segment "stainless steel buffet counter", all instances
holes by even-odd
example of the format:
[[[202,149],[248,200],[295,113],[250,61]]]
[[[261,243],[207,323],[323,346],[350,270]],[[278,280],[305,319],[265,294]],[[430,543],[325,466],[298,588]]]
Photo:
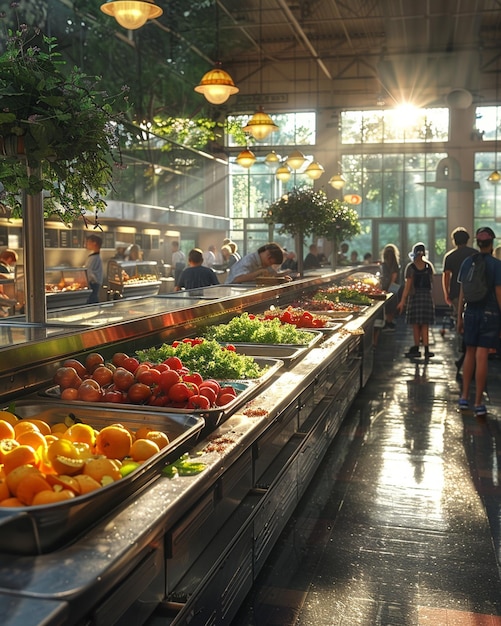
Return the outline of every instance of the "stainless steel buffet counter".
[[[193,452],[208,468],[197,476],[158,479],[75,540],[72,544],[54,552],[37,556],[0,555],[0,612],[6,625],[92,624],[96,625],[156,623],[157,618],[165,624],[229,624],[306,488],[355,397],[372,371],[372,336],[375,320],[383,317],[384,302],[376,302],[363,315],[348,322],[340,331],[325,334],[325,338],[288,369],[280,370],[261,393],[228,418],[219,428],[197,443]],[[11,384],[2,399],[19,398],[47,383],[55,365],[69,356],[96,349],[131,350],[196,332],[204,324],[222,321],[242,310],[261,310],[271,303],[285,305],[303,291],[308,291],[334,278],[330,275],[264,290],[247,289],[240,295],[199,304],[194,308],[181,308],[102,329],[83,330],[25,344],[16,362],[23,363],[19,372],[11,365],[10,374],[3,371],[9,360],[1,362],[2,380]],[[24,362],[25,352],[32,354],[31,366]],[[13,349],[0,351],[0,360],[8,351],[13,359]]]

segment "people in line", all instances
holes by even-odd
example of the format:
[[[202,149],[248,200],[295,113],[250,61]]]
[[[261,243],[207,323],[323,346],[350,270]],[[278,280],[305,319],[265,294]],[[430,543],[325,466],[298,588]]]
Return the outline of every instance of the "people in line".
[[[387,244],[383,250],[381,268],[381,288],[387,292],[392,293],[392,297],[385,303],[385,325],[382,332],[394,332],[396,328],[394,320],[397,310],[399,292],[400,288],[400,252],[396,245],[392,244]]]
[[[197,247],[189,251],[188,258],[188,266],[182,271],[177,285],[175,285],[175,291],[179,291],[182,289],[195,289],[219,284],[218,278],[214,270],[203,265],[204,256],[202,250]]]
[[[103,284],[104,273],[103,270],[103,265],[100,253],[102,245],[102,238],[94,233],[86,237],[86,249],[90,251],[85,264],[90,292],[87,304],[99,303],[100,290]]]
[[[285,255],[285,259],[281,266],[281,270],[284,271],[289,270],[293,272],[297,272],[298,265],[295,252],[293,251],[286,251]]]
[[[372,253],[368,252],[364,254],[363,260],[363,264],[368,265],[373,263],[373,258]]]
[[[229,269],[239,260],[239,256],[235,253],[232,252],[232,248],[228,244],[224,244],[221,248],[222,264],[216,269],[225,270]]]
[[[226,280],[226,284],[254,283],[261,277],[269,277],[276,276],[280,267],[284,260],[284,253],[282,248],[275,242],[271,242],[260,247],[257,251],[247,254],[234,264],[230,269]],[[285,278],[289,279],[291,278],[285,275]]]
[[[216,250],[215,245],[211,244],[208,248],[203,254],[203,264],[204,266],[212,269],[216,262]]]
[[[111,258],[113,258],[113,260],[121,261],[126,260],[126,250],[128,249],[128,245],[126,243],[117,241],[115,244],[115,255]]]
[[[442,286],[445,301],[452,309],[452,315],[455,325],[457,325],[458,311],[458,303],[460,291],[460,285],[458,282],[458,276],[460,268],[464,260],[478,251],[467,245],[470,238],[470,235],[464,227],[458,227],[452,231],[451,236],[454,248],[447,252],[444,257],[443,263]],[[461,341],[461,353],[459,357],[455,362],[458,376],[463,363],[465,352],[464,342]]]
[[[311,244],[309,247],[309,251],[304,259],[303,264],[303,269],[306,270],[313,269],[317,269],[321,267],[320,261],[318,257],[318,248],[316,244]]]
[[[338,265],[346,265],[348,262],[348,254],[349,246],[346,242],[342,242],[344,243],[341,243],[340,248],[338,254]]]
[[[482,301],[465,304],[462,284],[472,267],[473,257],[469,256],[463,262],[460,268],[458,278],[460,285],[460,292],[458,302],[457,331],[463,334],[466,351],[463,366],[462,388],[458,407],[463,410],[469,409],[470,387],[474,376],[475,380],[474,412],[477,417],[484,417],[487,412],[483,399],[487,378],[489,353],[497,350],[499,345],[501,301],[501,262],[493,256],[493,242],[495,238],[494,231],[488,227],[481,227],[476,232],[476,242],[485,263],[485,271],[489,288],[487,295]]]
[[[408,255],[411,259],[405,270],[405,284],[401,299],[397,306],[399,312],[406,310],[406,323],[412,325],[414,345],[404,355],[408,357],[417,358],[421,357],[420,344],[424,345],[424,356],[426,361],[435,355],[429,348],[429,326],[435,323],[435,309],[432,294],[432,277],[435,272],[433,265],[426,258],[425,243],[419,242],[414,245],[412,252]]]
[[[175,240],[171,242],[172,257],[171,255],[171,263],[175,286],[177,285],[180,277],[183,270],[186,266],[186,258],[185,254],[180,247],[179,241]]]
[[[358,252],[354,250],[353,250],[350,255],[350,263],[354,265],[359,263],[358,256]]]

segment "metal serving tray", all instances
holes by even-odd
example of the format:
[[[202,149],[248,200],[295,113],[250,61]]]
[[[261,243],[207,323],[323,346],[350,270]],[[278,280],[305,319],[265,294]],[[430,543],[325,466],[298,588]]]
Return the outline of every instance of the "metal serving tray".
[[[308,344],[272,344],[229,342],[220,342],[224,345],[233,345],[238,353],[259,358],[273,358],[282,360],[285,366],[290,367],[296,361],[301,358],[315,345],[323,339],[324,334],[322,330],[300,329],[311,334],[312,338]]]
[[[26,400],[16,402],[14,411],[21,418],[36,417],[52,424],[63,421],[69,414],[78,421],[89,424],[99,429],[112,423],[119,423],[133,430],[145,425],[169,434],[170,443],[158,453],[146,461],[142,465],[125,477],[90,493],[54,504],[17,508],[0,508],[0,552],[22,555],[35,555],[50,552],[72,542],[84,531],[111,513],[114,509],[158,477],[160,470],[166,465],[176,460],[184,453],[193,448],[204,426],[204,419],[193,414],[153,413],[139,408],[133,409],[122,405],[111,408],[102,404],[98,407],[81,403],[77,406],[64,402]]]
[[[117,404],[104,402],[98,403],[79,401],[67,401],[66,405],[70,407],[105,407],[123,407],[126,411],[130,409],[143,409],[156,415],[168,413],[172,414],[193,415],[203,418],[206,427],[205,432],[212,430],[223,422],[240,407],[247,402],[284,366],[284,362],[277,357],[273,358],[260,357],[259,355],[248,355],[255,356],[256,363],[262,368],[267,368],[261,377],[255,379],[235,380],[219,380],[221,386],[232,386],[237,393],[236,397],[228,404],[206,410],[187,409],[126,404]],[[53,386],[39,393],[42,397],[60,400],[60,393],[59,386]]]

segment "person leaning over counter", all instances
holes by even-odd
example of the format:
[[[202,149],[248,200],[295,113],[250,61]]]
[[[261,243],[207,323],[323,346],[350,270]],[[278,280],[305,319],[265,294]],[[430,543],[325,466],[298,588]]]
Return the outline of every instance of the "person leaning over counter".
[[[262,246],[255,252],[247,254],[230,268],[226,281],[227,284],[234,284],[254,282],[261,277],[266,277],[277,276],[278,272],[273,266],[281,266],[285,257],[283,250],[278,244],[272,242]],[[281,272],[279,276],[285,276]],[[290,280],[289,276],[285,277]]]

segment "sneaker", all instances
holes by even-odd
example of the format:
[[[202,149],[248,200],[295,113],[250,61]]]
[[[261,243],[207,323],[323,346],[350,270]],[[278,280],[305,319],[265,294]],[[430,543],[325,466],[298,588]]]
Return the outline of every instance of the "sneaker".
[[[487,414],[487,410],[485,405],[476,405],[474,408],[474,412],[476,417],[482,417],[486,415]]]
[[[435,356],[435,353],[432,352],[428,350],[425,350],[425,358],[427,359],[431,358]]]
[[[412,346],[405,354],[406,357],[411,357],[420,358],[421,355],[420,350],[418,346]]]
[[[383,326],[382,332],[395,332],[396,328],[394,323],[390,322],[386,322],[384,328]]]
[[[468,410],[469,408],[469,404],[468,400],[461,398],[460,398],[458,402],[458,406],[460,410]]]

